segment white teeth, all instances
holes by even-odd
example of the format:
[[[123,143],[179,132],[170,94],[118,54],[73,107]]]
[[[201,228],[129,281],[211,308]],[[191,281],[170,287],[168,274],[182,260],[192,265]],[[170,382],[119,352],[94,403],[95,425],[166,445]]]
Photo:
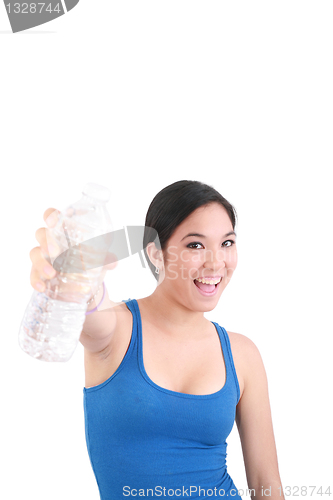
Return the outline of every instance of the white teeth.
[[[215,285],[221,281],[221,278],[217,279],[219,280],[212,280],[196,279],[196,280],[205,284],[212,284],[210,285],[214,284]]]

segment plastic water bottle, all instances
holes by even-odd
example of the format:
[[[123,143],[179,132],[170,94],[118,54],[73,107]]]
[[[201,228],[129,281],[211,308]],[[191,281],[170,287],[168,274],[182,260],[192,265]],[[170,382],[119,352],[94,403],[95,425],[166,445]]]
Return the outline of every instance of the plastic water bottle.
[[[46,288],[44,292],[34,291],[26,310],[19,330],[19,346],[27,353],[37,359],[45,361],[68,361],[75,351],[82,331],[89,300],[97,291],[102,284],[105,274],[103,270],[111,238],[112,224],[105,205],[110,198],[111,192],[106,188],[94,183],[88,183],[83,190],[81,199],[68,207],[58,216],[58,221],[55,227],[47,229],[51,236],[56,242],[60,250],[60,254],[52,261],[48,255],[43,255],[53,266],[57,272],[54,278],[45,281]]]

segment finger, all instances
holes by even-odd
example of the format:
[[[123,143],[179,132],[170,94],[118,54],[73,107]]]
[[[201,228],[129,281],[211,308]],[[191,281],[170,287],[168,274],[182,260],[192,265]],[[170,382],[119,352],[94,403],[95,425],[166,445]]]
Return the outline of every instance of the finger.
[[[33,288],[39,292],[43,292],[44,291],[46,287],[44,282],[40,277],[38,270],[36,268],[32,267],[30,277],[30,282]]]
[[[43,218],[49,228],[54,227],[57,223],[60,215],[60,211],[54,208],[48,208],[44,213]]]
[[[40,244],[42,251],[45,257],[50,257],[55,258],[58,254],[59,256],[60,251],[59,247],[56,241],[53,237],[51,232],[46,228],[40,228],[36,230],[35,236],[37,240]]]
[[[44,257],[40,247],[34,247],[30,252],[30,258],[32,262],[32,270],[34,279],[49,279],[55,276],[56,272],[55,270]]]

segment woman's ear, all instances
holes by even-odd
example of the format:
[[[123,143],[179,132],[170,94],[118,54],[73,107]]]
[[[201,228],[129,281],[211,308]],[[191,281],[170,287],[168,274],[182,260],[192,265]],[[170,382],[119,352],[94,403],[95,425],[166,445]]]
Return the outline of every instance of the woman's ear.
[[[159,268],[159,270],[163,269],[164,262],[163,259],[163,254],[162,250],[158,249],[153,241],[147,245],[146,250],[149,259],[154,266]]]

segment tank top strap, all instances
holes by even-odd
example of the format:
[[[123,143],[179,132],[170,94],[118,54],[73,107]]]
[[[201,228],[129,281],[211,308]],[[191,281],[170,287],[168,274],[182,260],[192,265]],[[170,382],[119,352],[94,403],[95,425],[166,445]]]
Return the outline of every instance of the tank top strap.
[[[226,373],[232,375],[233,382],[237,392],[237,404],[240,398],[240,391],[239,384],[236,371],[232,354],[229,336],[226,330],[217,323],[212,321],[215,326],[217,330],[219,335],[224,357],[224,359],[226,366]]]
[[[126,300],[122,300],[122,302],[123,302],[128,306],[132,313],[133,307],[133,305],[134,299],[128,299]]]
[[[132,314],[133,318],[132,335],[132,337],[134,332],[136,337],[137,337],[138,323],[138,318],[136,300],[134,299],[130,299],[126,300],[122,300],[122,302],[124,302]]]
[[[131,336],[130,344],[128,350],[128,351],[132,351],[134,347],[135,348],[138,349],[138,330],[139,320],[137,310],[136,300],[134,299],[129,299],[127,300],[122,300],[122,302],[126,304],[127,307],[130,311],[132,315],[133,320]]]

